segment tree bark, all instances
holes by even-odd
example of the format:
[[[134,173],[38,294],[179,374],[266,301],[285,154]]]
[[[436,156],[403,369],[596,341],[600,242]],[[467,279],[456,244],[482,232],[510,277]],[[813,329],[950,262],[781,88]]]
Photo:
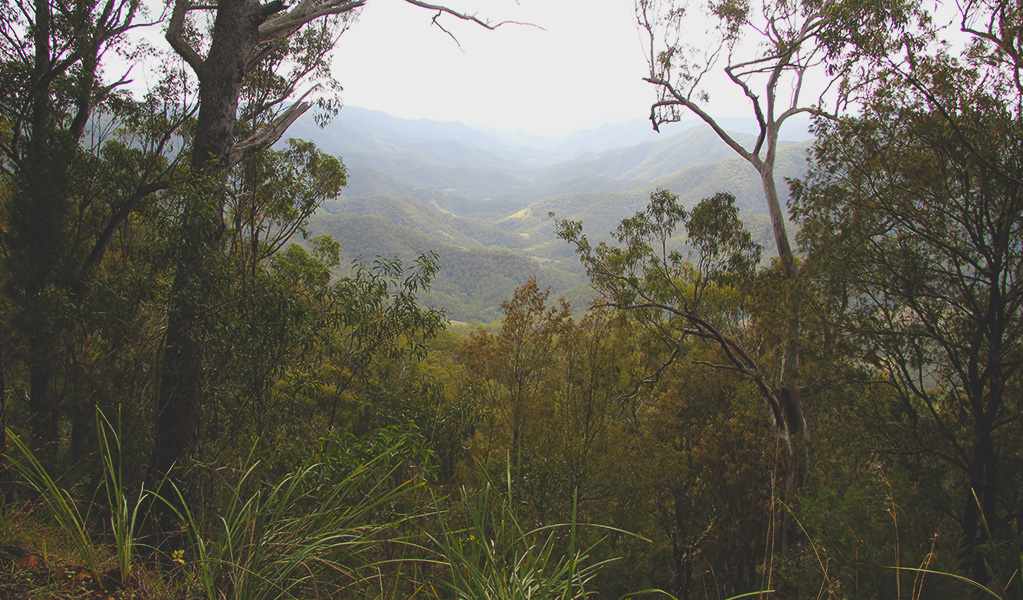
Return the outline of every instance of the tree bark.
[[[970,467],[970,482],[964,499],[962,529],[964,543],[962,561],[968,567],[970,578],[982,584],[988,583],[989,573],[985,559],[990,556],[984,549],[995,540],[987,539],[991,527],[985,523],[988,519],[997,518],[997,500],[999,492],[998,456],[993,443],[991,425],[985,415],[978,415],[973,445],[973,455]]]
[[[0,328],[0,500],[7,502],[11,496],[11,477],[7,460],[8,446],[6,433],[7,421],[7,400],[6,377],[6,368],[3,355],[5,341],[4,331]]]
[[[154,452],[151,466],[162,476],[188,455],[199,448],[205,362],[203,338],[214,318],[209,301],[215,270],[214,265],[224,230],[224,203],[229,157],[234,144],[238,105],[248,60],[259,43],[259,26],[270,14],[268,6],[249,0],[221,0],[218,4],[210,48],[206,58],[194,66],[199,80],[199,110],[195,138],[190,159],[191,177],[184,187],[183,212],[179,225],[182,235],[171,292],[160,385],[158,393]]]
[[[64,256],[66,216],[69,208],[67,173],[71,164],[69,142],[53,130],[49,83],[50,69],[47,45],[37,50],[32,103],[32,139],[27,148],[24,172],[12,200],[12,209],[9,216],[14,239],[11,245],[11,263],[15,272],[13,279],[20,305],[18,321],[28,340],[29,399],[30,421],[36,449],[45,449],[44,456],[57,453],[59,441],[56,388],[61,332],[60,309],[52,296]]]

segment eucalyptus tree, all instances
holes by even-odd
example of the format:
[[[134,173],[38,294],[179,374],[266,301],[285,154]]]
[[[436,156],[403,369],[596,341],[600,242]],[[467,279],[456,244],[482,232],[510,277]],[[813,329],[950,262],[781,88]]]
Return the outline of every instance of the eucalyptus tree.
[[[718,456],[711,456],[721,448],[712,438],[730,438],[736,430],[757,431],[751,422],[741,423],[739,402],[730,401],[737,380],[752,380],[758,396],[775,422],[786,422],[785,408],[761,362],[756,329],[751,323],[752,291],[762,251],[742,224],[732,196],[722,192],[687,210],[673,193],[661,189],[653,194],[647,207],[621,223],[612,234],[612,242],[593,245],[582,232],[581,222],[558,221],[559,235],[576,246],[578,254],[601,299],[599,304],[623,311],[646,331],[643,354],[657,367],[622,398],[638,397],[644,387],[660,384],[642,420],[649,425],[649,443],[661,462],[656,461],[657,483],[643,494],[657,498],[652,502],[664,532],[671,538],[674,575],[670,590],[680,597],[689,597],[694,586],[694,564],[715,517],[722,512],[713,506],[724,489],[712,474],[700,474],[708,463],[725,464],[737,445]],[[746,573],[733,581],[731,576],[714,577],[726,596],[755,581],[756,558],[748,561],[753,544],[746,542],[742,552],[727,552]],[[732,491],[726,504],[742,507],[741,513],[759,512],[749,522],[764,523],[759,503],[745,503]],[[680,373],[686,361],[714,371],[701,377],[689,371]],[[746,482],[764,483],[770,476],[769,469],[742,478]],[[752,495],[767,494],[767,486],[753,486]],[[730,471],[728,477],[734,480],[740,473]],[[749,456],[767,454],[753,450]],[[721,564],[701,556],[716,567]],[[700,438],[708,445],[699,448]]]
[[[25,350],[20,353],[29,373],[28,397],[31,426],[38,445],[54,448],[58,440],[59,397],[58,383],[64,345],[68,343],[67,323],[73,306],[81,303],[114,235],[145,198],[164,188],[170,164],[162,154],[175,123],[173,119],[130,141],[110,137],[109,132],[129,118],[141,119],[146,103],[135,103],[121,90],[129,76],[109,77],[112,53],[131,59],[142,57],[145,48],[129,39],[131,31],[150,24],[141,0],[88,0],[72,3],[14,0],[0,7],[0,168],[11,189],[5,200],[4,255],[7,283],[13,307],[13,330],[24,340]]]
[[[857,89],[876,72],[869,67],[882,58],[905,55],[920,44],[917,34],[927,20],[912,1],[848,3],[831,0],[689,2],[685,0],[635,0],[638,25],[645,37],[649,70],[646,80],[656,88],[657,96],[649,116],[655,129],[692,113],[759,174],[777,256],[787,286],[780,302],[784,315],[780,325],[780,360],[777,369],[766,369],[749,362],[755,354],[732,337],[722,336],[721,346],[735,348],[730,363],[751,374],[764,399],[774,429],[784,446],[782,497],[789,500],[805,480],[808,464],[807,429],[799,370],[803,339],[803,302],[799,292],[802,268],[788,229],[788,214],[776,180],[775,168],[782,126],[798,115],[828,118],[847,108]],[[749,144],[723,127],[717,102],[726,95],[740,100],[757,125],[755,138]],[[786,553],[795,530],[786,512],[781,549]]]
[[[834,311],[860,351],[859,360],[893,390],[898,403],[888,424],[890,442],[904,451],[936,460],[941,468],[944,489],[937,490],[932,499],[958,522],[964,550],[963,561],[973,578],[982,581],[998,569],[989,547],[1007,538],[1023,507],[1020,465],[1023,441],[1019,428],[1023,382],[1023,191],[1023,130],[1020,119],[1021,93],[1018,65],[1018,33],[1004,44],[993,44],[983,35],[959,60],[941,51],[918,58],[908,70],[896,69],[887,86],[878,89],[859,117],[821,126],[810,178],[800,191],[797,207],[802,227],[801,239],[821,279],[838,282],[845,299]]]
[[[657,190],[645,209],[624,220],[612,234],[613,244],[602,242],[594,247],[582,231],[582,223],[565,220],[558,221],[558,236],[574,245],[603,304],[630,312],[665,345],[669,357],[641,383],[655,383],[668,367],[684,354],[689,341],[697,340],[720,350],[726,361],[712,366],[738,372],[753,379],[762,394],[768,410],[776,421],[785,422],[784,405],[779,402],[769,380],[758,367],[756,357],[744,349],[741,339],[747,315],[743,314],[741,296],[756,273],[761,251],[741,222],[732,196],[723,192],[704,200],[687,211],[668,190]]]
[[[647,40],[649,73],[646,78],[658,91],[649,116],[655,129],[692,113],[713,130],[715,134],[759,173],[776,250],[785,278],[794,285],[800,277],[800,266],[788,230],[786,212],[774,173],[782,125],[797,115],[834,115],[848,98],[861,57],[888,54],[907,40],[897,33],[913,23],[915,16],[912,4],[899,2],[850,5],[833,1],[681,2],[673,0],[636,0],[638,23]],[[798,298],[792,293],[788,302],[788,316],[779,375],[769,395],[779,406],[771,412],[775,429],[791,451],[794,441],[807,435],[799,389],[800,319]],[[710,82],[733,86],[725,93],[742,99],[757,123],[756,138],[748,145],[723,127],[713,104],[719,99]],[[711,23],[701,38],[701,22]]]
[[[179,188],[181,237],[171,292],[157,406],[156,437],[152,466],[157,472],[165,472],[197,446],[203,394],[205,333],[214,317],[210,299],[218,257],[222,253],[228,175],[241,161],[277,141],[289,126],[312,106],[306,100],[313,90],[307,90],[296,103],[293,99],[299,87],[316,79],[327,95],[317,102],[327,109],[335,108],[330,90],[337,87],[329,75],[329,58],[335,39],[354,22],[367,0],[303,0],[289,7],[283,0],[221,0],[214,5],[186,0],[174,0],[166,33],[167,41],[198,81],[198,114],[189,159],[190,175]],[[410,4],[435,12],[434,23],[445,15],[488,27],[496,26],[472,15],[417,0],[405,0]]]

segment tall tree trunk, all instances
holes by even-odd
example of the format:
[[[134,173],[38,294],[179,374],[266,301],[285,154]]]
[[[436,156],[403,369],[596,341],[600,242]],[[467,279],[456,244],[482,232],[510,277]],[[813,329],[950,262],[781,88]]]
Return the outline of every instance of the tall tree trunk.
[[[36,449],[44,449],[44,456],[56,454],[59,442],[58,421],[57,376],[59,369],[63,322],[61,302],[56,296],[60,289],[56,281],[63,261],[68,195],[66,174],[70,164],[70,152],[64,139],[50,131],[50,117],[48,107],[40,107],[34,112],[33,137],[27,157],[24,178],[13,198],[9,217],[14,239],[10,245],[14,284],[19,305],[16,322],[28,341],[28,353],[30,422]]]
[[[6,367],[3,354],[5,340],[4,331],[0,328],[0,500],[5,502],[10,499],[11,491],[11,478],[6,457],[8,450],[6,431],[7,423],[7,412]]]
[[[200,106],[190,163],[192,178],[183,188],[183,214],[179,224],[182,236],[171,293],[156,416],[155,443],[152,465],[159,475],[164,474],[199,446],[206,345],[203,339],[214,319],[209,300],[224,228],[224,198],[229,156],[234,143],[237,110],[248,58],[252,55],[258,41],[258,27],[266,18],[266,7],[250,0],[221,0],[218,4],[211,44],[207,57],[198,69]]]
[[[804,483],[808,467],[807,430],[799,387],[799,360],[801,349],[801,308],[797,291],[799,272],[795,255],[791,247],[785,225],[785,215],[777,189],[774,174],[774,164],[780,123],[768,124],[767,139],[767,153],[763,163],[752,162],[759,171],[772,225],[776,247],[787,282],[785,304],[781,372],[777,397],[784,423],[775,424],[785,439],[784,450],[782,499],[789,505]],[[788,554],[796,537],[795,524],[789,509],[782,514],[781,549],[783,556]]]
[[[973,455],[970,467],[970,482],[964,502],[962,528],[964,545],[962,559],[968,567],[970,578],[982,584],[988,583],[989,572],[985,559],[992,557],[985,550],[989,544],[995,541],[988,538],[991,528],[986,523],[988,519],[996,518],[997,500],[999,490],[997,454],[993,444],[991,427],[983,415],[977,421],[973,449]]]
[[[43,449],[44,458],[57,452],[59,439],[56,382],[60,360],[62,308],[54,293],[63,264],[69,202],[68,173],[76,148],[73,136],[59,129],[51,96],[54,82],[60,74],[53,63],[51,38],[54,25],[48,0],[36,0],[34,6],[32,36],[32,63],[27,98],[30,137],[24,147],[23,168],[17,171],[13,194],[9,203],[7,245],[9,253],[10,285],[17,306],[13,323],[28,342],[27,367],[29,374],[29,419],[36,449]]]

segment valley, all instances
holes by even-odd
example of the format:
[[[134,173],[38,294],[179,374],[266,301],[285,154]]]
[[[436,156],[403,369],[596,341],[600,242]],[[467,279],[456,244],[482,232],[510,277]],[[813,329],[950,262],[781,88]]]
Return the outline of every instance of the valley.
[[[705,127],[694,121],[676,124],[658,135],[644,119],[602,127],[560,139],[542,138],[511,132],[477,130],[460,123],[404,120],[358,107],[346,107],[335,121],[320,130],[311,119],[297,122],[288,135],[314,141],[323,150],[341,157],[348,169],[348,183],[339,197],[325,202],[309,224],[310,237],[330,233],[340,242],[345,265],[359,257],[370,263],[377,256],[411,261],[419,252],[437,252],[441,267],[424,302],[445,311],[454,322],[485,323],[500,318],[500,304],[531,275],[555,297],[565,296],[580,311],[592,297],[586,277],[571,248],[554,235],[554,218],[580,220],[591,239],[605,240],[620,221],[643,207],[654,190],[671,189],[688,207],[722,190],[733,194],[746,224],[771,258],[770,230],[757,173]],[[778,156],[779,192],[786,197],[785,178],[800,178],[805,170],[809,136],[806,121],[796,121],[782,134],[788,139]],[[736,119],[723,122],[745,142],[753,122]]]

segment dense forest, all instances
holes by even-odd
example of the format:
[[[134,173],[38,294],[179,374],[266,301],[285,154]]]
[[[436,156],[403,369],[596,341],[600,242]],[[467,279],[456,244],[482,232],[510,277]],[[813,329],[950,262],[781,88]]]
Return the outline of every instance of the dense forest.
[[[656,189],[633,215],[599,233],[553,209],[548,223],[589,283],[587,307],[556,298],[524,263],[501,275],[482,249],[458,286],[484,295],[493,277],[521,278],[488,327],[465,327],[425,302],[446,256],[425,250],[411,259],[342,255],[344,244],[366,244],[373,231],[320,211],[340,235],[306,236],[310,219],[348,183],[343,160],[286,133],[309,110],[325,123],[339,109],[340,87],[327,68],[336,36],[358,24],[359,0],[168,2],[165,13],[138,0],[7,0],[0,13],[0,598],[704,598],[1023,598],[1023,7],[1018,0],[970,0],[938,6],[907,0],[730,0],[684,5],[668,0],[636,0],[637,28],[648,44],[654,128],[694,114],[759,178],[765,218],[751,234],[731,189],[711,190],[697,203],[682,202],[683,189]],[[760,134],[737,139],[716,122],[704,82],[719,73],[748,104]],[[779,175],[779,132],[786,120],[812,114],[815,137],[802,178]],[[416,0],[405,0],[445,23],[495,28],[485,17]],[[158,65],[141,92],[120,75],[123,62]]]

